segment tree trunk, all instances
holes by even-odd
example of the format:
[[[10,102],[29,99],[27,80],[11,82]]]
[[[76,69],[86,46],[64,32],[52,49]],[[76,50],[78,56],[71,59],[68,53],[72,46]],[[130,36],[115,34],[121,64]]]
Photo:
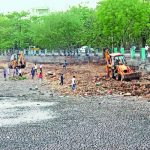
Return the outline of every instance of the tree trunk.
[[[142,47],[145,47],[146,43],[146,37],[144,36],[142,36]]]

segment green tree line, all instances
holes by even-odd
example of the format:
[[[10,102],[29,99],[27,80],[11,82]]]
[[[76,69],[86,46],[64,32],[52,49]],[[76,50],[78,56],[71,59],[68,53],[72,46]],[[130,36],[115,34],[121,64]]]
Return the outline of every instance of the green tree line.
[[[0,14],[0,50],[2,51],[8,49],[20,49],[27,48],[32,45],[41,48],[46,48],[49,50],[68,49],[72,49],[80,47],[86,45],[96,48],[109,47],[129,47],[134,44],[140,47],[145,46],[146,43],[150,44],[150,0],[101,0],[97,5],[96,9],[92,9],[85,6],[77,6],[72,7],[68,10],[63,12],[51,12],[46,16],[32,16],[27,12],[14,12],[6,14]]]

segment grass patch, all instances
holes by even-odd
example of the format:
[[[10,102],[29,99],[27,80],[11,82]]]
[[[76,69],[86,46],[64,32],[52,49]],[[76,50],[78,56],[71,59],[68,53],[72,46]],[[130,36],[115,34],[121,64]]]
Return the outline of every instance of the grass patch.
[[[28,78],[25,76],[21,76],[23,77],[19,77],[19,80],[26,80]]]
[[[25,76],[21,76],[23,77],[17,76],[13,77],[9,77],[10,80],[16,80],[14,81],[19,80],[26,80],[28,78]]]

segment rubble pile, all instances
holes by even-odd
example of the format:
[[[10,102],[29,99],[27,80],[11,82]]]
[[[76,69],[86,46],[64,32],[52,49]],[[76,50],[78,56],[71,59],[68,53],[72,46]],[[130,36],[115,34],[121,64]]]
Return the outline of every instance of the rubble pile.
[[[114,79],[106,78],[106,74],[105,67],[103,64],[89,63],[85,64],[81,64],[79,65],[71,64],[73,65],[68,65],[66,69],[62,67],[64,66],[63,65],[55,64],[44,64],[43,67],[44,81],[49,85],[55,90],[59,92],[64,95],[79,95],[84,96],[103,95],[108,95],[117,94],[127,96],[141,96],[146,98],[150,100],[150,74],[142,72],[142,76],[139,80],[125,81],[117,81]],[[31,63],[28,63],[26,68],[21,70],[23,71],[22,72],[23,76],[27,77],[27,79],[31,79],[31,68],[35,65]],[[71,86],[71,80],[74,75],[76,78],[77,88],[75,92],[72,91]],[[64,74],[64,85],[60,85],[60,78],[61,74]],[[35,80],[39,79],[38,78],[37,73],[36,76]],[[4,67],[3,66],[3,63],[1,63],[0,66]],[[1,71],[2,73],[2,68]]]
[[[150,74],[143,73],[141,78],[140,80],[124,81],[117,81],[113,79],[107,78],[106,79],[105,66],[101,65],[93,64],[84,64],[82,65],[69,65],[66,70],[62,68],[59,64],[56,68],[56,65],[46,65],[45,67],[46,71],[48,69],[46,76],[46,78],[54,89],[60,92],[65,95],[80,95],[84,96],[93,95],[98,95],[117,94],[127,96],[140,96],[145,97],[150,99]],[[77,85],[77,90],[74,92],[72,92],[71,87],[71,80],[74,75],[76,77]],[[63,86],[59,85],[60,81],[60,74],[63,73],[64,75],[64,84]]]

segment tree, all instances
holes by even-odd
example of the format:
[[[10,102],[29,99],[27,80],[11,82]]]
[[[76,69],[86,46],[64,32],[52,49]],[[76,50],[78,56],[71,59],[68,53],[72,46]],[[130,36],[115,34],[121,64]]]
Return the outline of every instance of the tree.
[[[99,32],[101,35],[101,40],[102,44],[106,43],[106,40],[110,42],[107,42],[109,46],[118,46],[122,45],[127,46],[132,44],[133,43],[139,44],[139,45],[143,44],[144,41],[141,39],[144,34],[145,37],[146,33],[145,31],[149,31],[149,26],[148,28],[149,20],[149,9],[148,5],[147,5],[140,0],[113,0],[104,0],[99,3],[99,4],[97,8],[97,18],[99,26]]]
[[[11,29],[10,33],[10,37],[9,37],[14,47],[18,49],[27,47],[28,45],[27,43],[30,36],[30,19],[28,17],[29,14],[27,12],[23,12],[17,13],[19,12],[14,12],[7,15],[7,16],[9,20],[9,26]]]
[[[77,7],[73,7],[68,10],[69,11],[64,12],[60,12],[50,13],[50,15],[49,16],[41,17],[37,20],[32,23],[32,27],[33,31],[35,45],[40,45],[47,48],[51,49],[71,49],[75,47],[79,46],[88,42],[89,33],[88,33],[91,29],[92,24],[90,18],[89,20],[89,16],[91,17],[93,10],[90,9],[86,7],[82,7],[81,6]]]

